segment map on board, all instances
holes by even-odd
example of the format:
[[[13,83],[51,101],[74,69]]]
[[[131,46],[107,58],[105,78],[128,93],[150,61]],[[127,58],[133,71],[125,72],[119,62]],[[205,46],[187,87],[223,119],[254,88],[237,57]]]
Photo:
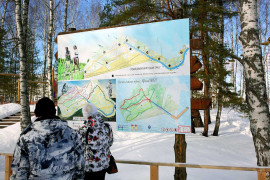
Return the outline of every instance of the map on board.
[[[126,99],[121,103],[120,104],[120,111],[126,121],[132,121],[138,119],[143,119],[160,115],[166,113],[170,116],[175,117],[168,111],[174,111],[178,109],[178,105],[173,100],[171,95],[167,95],[167,97],[164,97],[165,91],[166,89],[159,84],[153,84],[144,90],[143,88],[139,86],[133,90],[131,97],[130,97]]]
[[[115,109],[115,80],[86,80],[82,81],[64,81],[60,82],[59,87],[58,105],[59,116],[64,119],[76,120],[80,120],[82,116],[81,108],[87,103],[91,103],[95,105],[100,113],[107,119],[114,117],[116,112]]]
[[[118,130],[128,131],[149,132],[165,132],[167,128],[175,133],[183,132],[182,127],[190,126],[190,124],[185,121],[186,117],[190,116],[190,107],[189,76],[184,77],[167,77],[149,78],[127,79],[116,80],[117,87],[121,87],[119,91],[117,88],[117,94],[122,94],[118,96],[116,103],[117,105],[117,120]],[[189,133],[191,128],[188,128],[185,133]],[[129,92],[124,90],[129,89]],[[136,127],[136,131],[133,127]]]
[[[58,41],[58,54],[59,58],[58,63],[58,76],[59,80],[101,79],[135,78],[156,76],[172,76],[185,75],[189,74],[189,57],[190,53],[189,42],[189,22],[187,18],[183,20],[179,20],[159,22],[111,28],[60,35],[57,37]]]
[[[105,47],[102,46],[92,58],[92,60],[87,63],[84,69],[85,73],[85,78],[89,78],[95,76],[100,75],[122,69],[135,66],[136,65],[149,62],[154,63],[155,65],[159,65],[159,70],[161,66],[164,69],[161,71],[171,71],[180,67],[184,63],[186,55],[189,49],[184,45],[174,57],[170,59],[165,57],[161,54],[156,52],[149,47],[133,38],[126,36],[127,37],[118,39],[109,46]],[[127,69],[124,76],[132,75],[131,71],[134,69]],[[153,67],[153,63],[150,67],[148,67],[149,65],[146,65],[145,68],[146,69]]]

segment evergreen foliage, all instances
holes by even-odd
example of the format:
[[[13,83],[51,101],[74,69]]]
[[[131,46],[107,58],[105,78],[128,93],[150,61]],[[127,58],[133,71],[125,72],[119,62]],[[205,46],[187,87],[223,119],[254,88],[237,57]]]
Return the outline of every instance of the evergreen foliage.
[[[6,39],[6,32],[5,30],[0,28],[0,73],[9,73],[11,66],[10,60],[8,59],[10,54],[9,55],[8,46],[8,42]],[[14,89],[12,85],[14,84],[12,84],[14,77],[0,75],[0,96],[7,97],[11,96],[9,95],[13,93],[14,93]]]
[[[159,14],[164,13],[164,11],[155,5],[152,1],[148,0],[113,0],[111,1],[106,3],[104,7],[103,11],[100,16],[101,22],[101,27],[124,24],[140,23],[152,21],[155,19],[160,19],[160,18]]]
[[[7,42],[4,38],[6,34],[5,30],[0,28],[0,72],[3,72],[3,74],[6,70],[6,60],[8,57],[8,52],[6,47],[7,43]]]
[[[239,110],[246,110],[246,105],[243,100],[238,94],[233,92],[233,84],[229,83],[226,78],[230,76],[230,71],[226,69],[225,65],[231,57],[230,58],[231,51],[223,41],[224,35],[224,19],[229,18],[236,15],[238,13],[227,11],[230,1],[220,0],[219,1],[213,0],[196,0],[194,3],[189,5],[190,9],[192,9],[190,12],[190,16],[194,22],[192,27],[190,27],[190,31],[194,38],[201,38],[200,32],[203,32],[204,36],[204,46],[203,51],[206,56],[207,64],[203,64],[208,67],[209,74],[206,74],[203,69],[198,75],[200,79],[206,79],[210,80],[212,85],[217,83],[217,87],[210,87],[210,92],[217,91],[219,95],[223,96],[223,107],[233,107]],[[213,88],[217,88],[216,90]],[[216,96],[215,94],[212,95]]]
[[[25,49],[28,51],[26,51],[28,59],[27,64],[29,70],[28,73],[28,80],[31,81],[40,81],[40,67],[42,64],[41,60],[39,58],[39,51],[36,46],[35,41],[35,37],[30,29],[28,29],[28,40],[26,43],[27,48]],[[40,84],[34,83],[29,83],[29,97],[32,101],[34,93],[35,94],[39,94],[38,91],[39,86],[41,86]]]
[[[16,41],[15,42],[9,39],[7,34],[4,29],[0,29],[0,73],[9,74],[19,74],[19,58],[18,45]],[[41,64],[41,62],[38,56],[38,51],[35,42],[35,38],[32,33],[30,29],[28,29],[28,35],[29,39],[27,42],[26,46],[28,61],[27,60],[28,72],[28,80],[33,81],[38,81],[39,75],[39,71]],[[17,100],[17,93],[18,76],[6,76],[0,75],[0,96],[2,95],[5,101],[9,101],[14,102]],[[39,85],[35,83],[29,83],[30,99],[33,94],[37,94],[37,90]]]

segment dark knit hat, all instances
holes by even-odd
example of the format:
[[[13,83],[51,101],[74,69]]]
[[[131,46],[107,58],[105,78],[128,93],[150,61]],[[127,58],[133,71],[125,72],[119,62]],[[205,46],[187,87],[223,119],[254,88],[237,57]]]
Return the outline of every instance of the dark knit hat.
[[[56,112],[55,106],[53,101],[48,98],[49,97],[45,97],[41,99],[37,102],[34,112],[37,117],[46,117],[55,116]]]

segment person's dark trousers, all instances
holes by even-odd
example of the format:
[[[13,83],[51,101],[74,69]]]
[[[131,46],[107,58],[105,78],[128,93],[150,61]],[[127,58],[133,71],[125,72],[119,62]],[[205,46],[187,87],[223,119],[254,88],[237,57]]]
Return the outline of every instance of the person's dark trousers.
[[[85,176],[84,180],[105,180],[105,178],[106,170],[101,170],[103,171],[93,172],[85,172]]]

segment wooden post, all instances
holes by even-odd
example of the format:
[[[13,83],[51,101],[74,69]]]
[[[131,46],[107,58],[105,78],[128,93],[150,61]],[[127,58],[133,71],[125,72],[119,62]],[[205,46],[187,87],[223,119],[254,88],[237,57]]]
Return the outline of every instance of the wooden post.
[[[175,134],[175,142],[174,146],[175,158],[175,162],[186,163],[186,148],[187,146],[185,138],[185,134]],[[175,171],[174,178],[176,180],[182,179],[180,180],[186,180],[187,178],[186,168],[184,167],[175,167]]]
[[[18,91],[17,100],[20,105],[20,79],[18,79]]]
[[[266,172],[264,171],[257,171],[258,175],[258,180],[266,180]]]
[[[150,165],[150,180],[158,180],[159,178],[159,176],[158,165]]]
[[[5,180],[9,180],[12,173],[11,167],[12,159],[13,156],[11,155],[5,155]]]
[[[1,102],[1,104],[5,103],[3,101],[3,96],[0,96]]]

